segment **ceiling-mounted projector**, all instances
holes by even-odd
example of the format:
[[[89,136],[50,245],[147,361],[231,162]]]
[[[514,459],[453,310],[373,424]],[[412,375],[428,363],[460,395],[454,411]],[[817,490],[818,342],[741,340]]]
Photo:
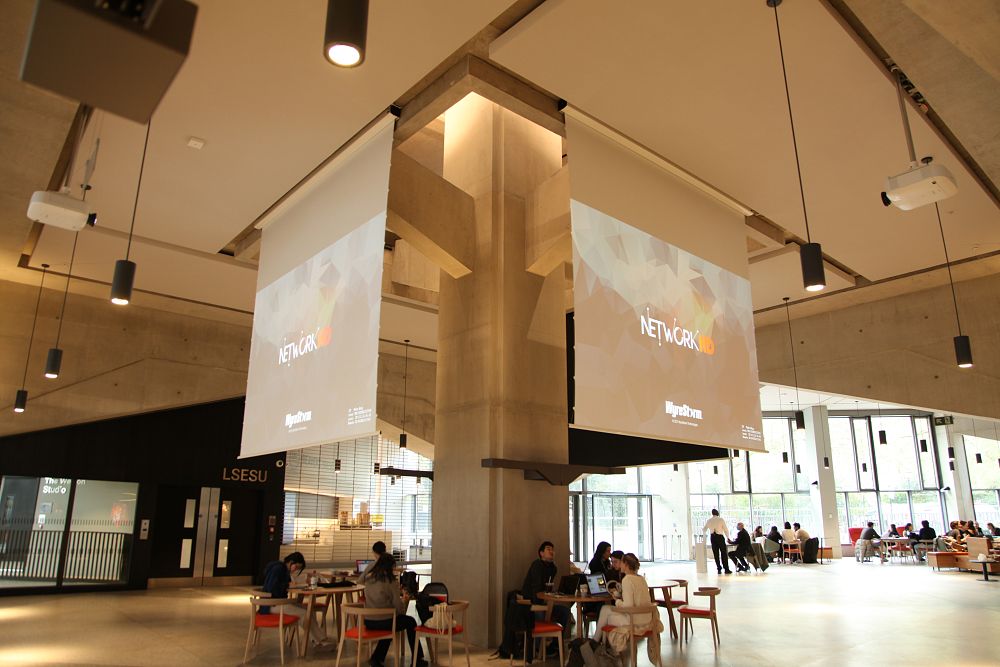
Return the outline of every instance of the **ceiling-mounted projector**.
[[[85,202],[62,193],[51,191],[37,191],[32,195],[27,212],[27,217],[33,221],[75,232],[82,230],[86,226],[92,226],[96,224],[96,213],[91,211]]]
[[[887,178],[885,191],[881,193],[882,202],[887,207],[892,205],[902,210],[909,210],[953,196],[958,190],[953,176],[945,166],[930,163],[929,158],[925,158],[925,164],[913,166],[906,172]]]

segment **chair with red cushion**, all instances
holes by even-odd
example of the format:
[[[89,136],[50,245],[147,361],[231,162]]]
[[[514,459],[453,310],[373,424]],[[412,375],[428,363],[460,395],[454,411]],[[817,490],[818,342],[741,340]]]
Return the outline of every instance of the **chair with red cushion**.
[[[469,605],[468,601],[454,600],[434,607],[435,611],[440,607],[444,610],[446,619],[444,628],[430,628],[426,624],[416,627],[417,638],[418,643],[422,635],[427,641],[429,654],[433,656],[435,652],[437,641],[443,639],[447,639],[449,659],[448,667],[453,667],[453,640],[455,636],[461,636],[467,661],[467,667],[471,667],[466,628],[466,612]],[[416,651],[413,650],[413,667],[416,667]]]
[[[369,650],[377,642],[388,639],[393,641],[395,652],[395,663],[397,667],[401,667],[401,645],[405,643],[397,641],[399,632],[396,626],[396,610],[392,608],[365,608],[363,602],[345,602],[341,604],[342,616],[342,623],[335,666],[339,667],[345,641],[350,640],[356,642],[356,667],[361,667],[362,646],[368,645]],[[365,619],[376,620],[392,620],[391,629],[383,630],[370,629],[365,626]]]
[[[523,667],[527,666],[528,646],[528,637],[530,633],[532,640],[538,640],[542,643],[540,650],[544,652],[548,639],[555,639],[558,646],[560,666],[565,664],[563,653],[563,626],[551,620],[553,602],[550,598],[545,605],[532,605],[530,600],[518,598],[518,604],[530,605],[532,612],[544,612],[543,620],[535,620],[533,631],[529,632],[523,632],[524,637],[523,658]],[[510,664],[513,665],[513,650],[510,657]]]
[[[668,612],[669,627],[672,639],[677,639],[678,635],[673,614],[673,610],[677,609],[688,604],[688,581],[683,579],[674,579],[677,583],[676,588],[683,589],[684,593],[682,598],[675,594],[671,587],[663,587],[664,595],[664,600],[657,600],[654,593],[654,602],[660,607],[665,608]]]
[[[716,587],[701,587],[691,595],[697,596],[710,597],[710,608],[694,607],[687,605],[678,608],[681,621],[681,642],[688,638],[688,632],[693,633],[693,627],[690,621],[694,618],[705,618],[711,620],[714,644],[717,646],[721,643],[718,628],[716,606],[716,597],[722,590]]]
[[[658,614],[657,607],[651,597],[649,605],[630,607],[614,607],[614,613],[626,614],[629,618],[629,631],[631,663],[632,667],[637,667],[637,639],[652,639],[656,633],[651,630],[640,632],[635,629],[635,615],[643,616],[648,619],[651,614]],[[602,627],[602,631],[607,634],[623,626],[607,625]],[[657,650],[656,663],[657,667],[661,667],[661,653]]]
[[[292,600],[284,599],[270,599],[269,593],[256,593],[250,597],[251,609],[250,623],[243,664],[247,663],[251,646],[256,646],[260,630],[269,628],[278,630],[281,661],[284,665],[284,651],[286,643],[286,630],[287,629],[287,643],[290,644],[297,635],[299,616],[291,614],[285,612],[286,606],[293,604]],[[259,613],[262,607],[270,607],[269,613]]]

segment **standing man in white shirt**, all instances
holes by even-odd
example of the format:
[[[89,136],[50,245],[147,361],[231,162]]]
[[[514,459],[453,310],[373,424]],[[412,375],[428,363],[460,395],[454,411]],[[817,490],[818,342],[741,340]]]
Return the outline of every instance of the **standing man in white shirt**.
[[[718,573],[721,574],[724,568],[726,574],[730,574],[727,544],[729,536],[729,531],[725,522],[721,517],[717,509],[712,509],[711,513],[712,515],[705,524],[703,532],[710,535],[710,541],[714,557],[717,567]]]

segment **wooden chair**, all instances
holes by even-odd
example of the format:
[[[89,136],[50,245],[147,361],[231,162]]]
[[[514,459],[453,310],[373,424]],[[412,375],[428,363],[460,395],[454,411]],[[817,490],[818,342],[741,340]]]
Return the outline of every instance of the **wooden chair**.
[[[437,640],[447,639],[449,659],[448,667],[453,667],[453,640],[455,636],[461,636],[467,661],[467,667],[471,667],[468,641],[467,636],[466,613],[469,605],[469,601],[454,601],[442,603],[446,606],[449,627],[445,629],[437,629],[421,625],[416,628],[416,639],[418,643],[422,635],[427,640],[429,655],[435,655]],[[412,656],[413,667],[416,667],[417,652],[415,647]]]
[[[300,617],[286,612],[286,607],[295,603],[288,599],[270,599],[270,593],[256,592],[250,596],[250,620],[249,629],[243,662],[244,665],[249,658],[251,646],[256,646],[260,630],[270,628],[278,630],[281,661],[283,666],[286,641],[286,627],[289,631],[287,641],[289,645],[297,635],[297,630]],[[262,607],[276,608],[278,612],[258,613]]]
[[[711,620],[714,644],[717,646],[721,644],[718,628],[716,606],[716,597],[722,590],[716,587],[700,587],[692,595],[710,597],[710,608],[694,607],[687,605],[677,608],[680,615],[682,643],[688,636],[689,630],[693,635],[693,627],[691,622],[693,618],[706,618]]]
[[[637,632],[635,629],[635,617],[638,615],[649,617],[658,613],[657,606],[651,601],[648,605],[632,607],[614,607],[614,613],[628,614],[629,620],[629,645],[632,667],[637,667],[637,640],[644,638],[648,640],[654,638],[655,632],[651,630],[643,632]],[[602,627],[603,633],[608,633],[622,626],[607,625]],[[655,663],[658,667],[662,667],[660,651],[658,650]]]
[[[790,563],[794,562],[791,556],[798,556],[799,563],[801,562],[802,556],[800,545],[797,541],[796,543],[783,543],[782,546],[783,552],[782,561],[786,557],[788,557]]]
[[[688,604],[688,580],[676,579],[677,587],[664,587],[664,600],[656,600],[654,594],[653,599],[658,606],[667,610],[671,638],[675,641],[678,637],[678,633],[673,613],[673,610]],[[676,596],[673,591],[673,588],[683,589],[684,593],[683,598]]]
[[[362,602],[344,602],[341,607],[342,611],[342,623],[335,666],[339,666],[345,640],[349,639],[356,641],[356,667],[361,667],[362,646],[367,645],[370,650],[373,644],[386,639],[393,641],[395,646],[395,663],[397,667],[401,667],[401,642],[396,641],[398,633],[396,626],[397,611],[393,608],[366,608]],[[365,627],[364,620],[387,620],[391,618],[391,629],[385,630],[376,630]]]
[[[531,601],[519,597],[518,603],[530,606],[531,612],[544,612],[543,620],[535,620],[533,629],[531,633],[532,640],[541,642],[540,650],[544,652],[547,639],[555,639],[558,646],[560,667],[565,664],[563,652],[563,626],[551,620],[552,610],[554,604],[553,600],[548,600],[545,605],[533,605]],[[527,667],[528,632],[523,632],[524,640],[522,659],[522,666]],[[513,650],[510,659],[510,665],[513,665]]]

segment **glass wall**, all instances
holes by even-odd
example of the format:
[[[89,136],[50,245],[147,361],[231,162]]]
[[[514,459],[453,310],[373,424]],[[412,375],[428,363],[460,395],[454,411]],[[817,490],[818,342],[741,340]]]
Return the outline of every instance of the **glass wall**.
[[[0,481],[0,587],[53,587],[63,585],[112,585],[127,583],[131,556],[138,483],[46,477],[27,477],[5,476]]]
[[[1000,441],[990,438],[965,435],[964,439],[971,484],[973,491],[973,507],[976,519],[985,531],[987,523],[992,523],[996,526],[1000,526],[1000,481]]]
[[[302,552],[308,563],[320,566],[345,565],[370,558],[371,546],[375,541],[383,541],[399,561],[424,562],[431,560],[431,516],[432,482],[424,477],[383,475],[383,468],[432,471],[432,461],[379,436],[328,444],[288,452],[286,459],[285,505],[281,552],[282,557],[294,551]]]
[[[590,475],[570,485],[571,509],[576,508],[575,525],[571,529],[570,558],[578,562],[589,562],[599,542],[607,541],[616,549],[633,553],[642,561],[653,560],[657,547],[653,542],[653,495],[639,492],[643,485],[642,477],[647,471],[643,469],[629,468],[624,475]],[[661,505],[668,515],[660,519],[661,530],[664,519],[670,520],[669,503],[664,500]]]

